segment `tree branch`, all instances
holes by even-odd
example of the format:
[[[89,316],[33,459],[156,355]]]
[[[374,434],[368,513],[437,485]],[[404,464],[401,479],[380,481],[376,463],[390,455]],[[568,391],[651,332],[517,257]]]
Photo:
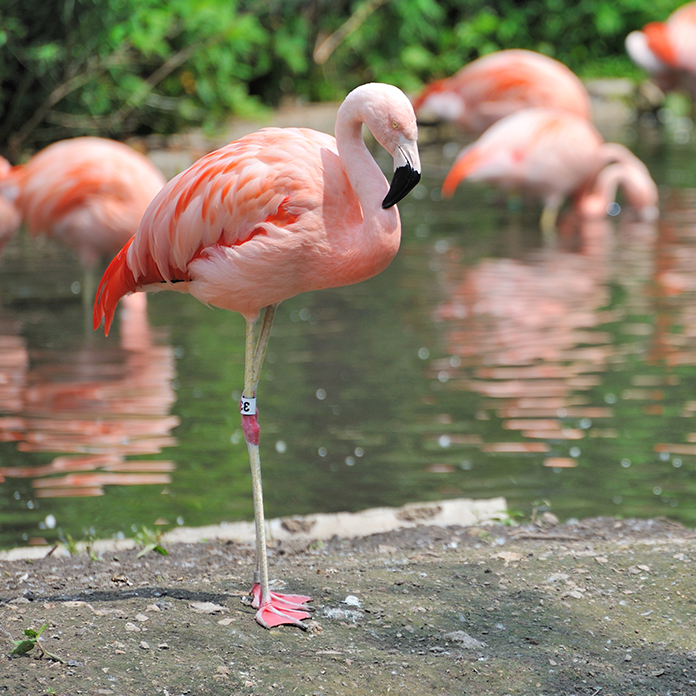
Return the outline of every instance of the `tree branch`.
[[[325,63],[340,44],[351,34],[356,31],[367,18],[382,5],[389,0],[367,0],[364,4],[360,5],[344,24],[337,30],[315,47],[313,54],[313,60],[319,65]]]

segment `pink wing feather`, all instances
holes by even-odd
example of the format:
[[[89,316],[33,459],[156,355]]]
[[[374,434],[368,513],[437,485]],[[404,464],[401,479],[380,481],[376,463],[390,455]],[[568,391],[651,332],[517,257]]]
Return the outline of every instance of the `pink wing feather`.
[[[205,156],[172,180],[155,198],[144,215],[137,234],[127,248],[122,250],[105,273],[98,291],[94,317],[96,327],[105,316],[107,329],[119,298],[128,292],[161,283],[185,281],[170,289],[190,290],[189,281],[196,280],[207,289],[196,294],[198,299],[252,316],[269,303],[285,288],[285,295],[290,296],[302,290],[294,287],[297,264],[282,264],[282,256],[297,252],[302,246],[317,242],[316,235],[325,229],[312,216],[323,216],[339,196],[331,196],[328,187],[341,189],[340,210],[333,210],[333,215],[344,223],[354,221],[360,207],[337,156],[335,140],[330,136],[307,129],[284,129],[268,128],[249,135]],[[250,273],[248,285],[259,279],[244,297],[244,289],[229,291],[229,277],[222,278],[221,264],[212,266],[223,257],[243,257],[249,262],[224,273]],[[207,273],[196,274],[197,264],[208,262]],[[253,239],[259,242],[254,249],[244,244]],[[267,254],[257,253],[263,242]],[[264,256],[273,256],[272,263],[267,262]]]

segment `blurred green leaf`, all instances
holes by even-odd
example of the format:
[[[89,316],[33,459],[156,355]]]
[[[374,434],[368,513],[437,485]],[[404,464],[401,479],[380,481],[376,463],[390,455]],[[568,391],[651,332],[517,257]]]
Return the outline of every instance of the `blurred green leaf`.
[[[598,8],[596,19],[596,26],[599,34],[603,36],[610,36],[622,29],[623,24],[621,16],[614,5],[603,3]]]
[[[5,0],[0,5],[0,151],[17,161],[24,150],[34,150],[60,138],[89,133],[121,138],[152,133],[167,134],[198,126],[212,132],[233,115],[255,116],[289,96],[307,99],[340,99],[357,84],[370,80],[391,82],[412,92],[431,80],[450,75],[474,58],[505,48],[529,48],[555,57],[584,78],[625,75],[638,79],[644,74],[628,60],[623,42],[627,33],[651,21],[664,20],[683,0],[536,0],[522,4],[516,0],[362,0],[344,3],[321,0],[62,0],[59,9],[44,0]],[[329,58],[319,66],[313,58],[315,48],[333,35]]]
[[[13,649],[10,652],[10,654],[15,655],[20,655],[25,654],[30,651],[35,647],[35,640],[24,640],[20,641],[14,641],[15,645]]]

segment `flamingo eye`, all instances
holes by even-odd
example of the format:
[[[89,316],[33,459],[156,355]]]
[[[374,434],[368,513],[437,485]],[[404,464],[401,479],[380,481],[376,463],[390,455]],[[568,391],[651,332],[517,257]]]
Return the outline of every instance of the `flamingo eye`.
[[[400,128],[400,126],[398,122],[394,120],[395,121],[392,121],[391,125],[394,130],[399,130]]]

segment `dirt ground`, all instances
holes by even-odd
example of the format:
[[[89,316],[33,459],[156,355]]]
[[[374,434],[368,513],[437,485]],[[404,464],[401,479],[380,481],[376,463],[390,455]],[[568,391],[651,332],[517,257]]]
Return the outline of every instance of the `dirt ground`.
[[[676,696],[696,693],[696,636],[694,623],[696,534],[667,520],[636,521],[599,518],[545,529],[535,526],[418,527],[350,540],[337,538],[302,549],[282,544],[271,553],[271,577],[285,579],[288,590],[313,595],[315,610],[307,633],[289,626],[266,631],[253,622],[253,610],[243,603],[253,571],[253,549],[249,545],[219,542],[172,545],[168,557],[150,553],[137,559],[137,549],[109,553],[92,561],[87,555],[0,562],[0,694],[118,695],[297,694],[465,694],[473,696],[619,696],[655,694]],[[40,657],[38,647],[19,657],[8,655],[27,627],[38,630],[46,622],[41,646],[65,662]]]

